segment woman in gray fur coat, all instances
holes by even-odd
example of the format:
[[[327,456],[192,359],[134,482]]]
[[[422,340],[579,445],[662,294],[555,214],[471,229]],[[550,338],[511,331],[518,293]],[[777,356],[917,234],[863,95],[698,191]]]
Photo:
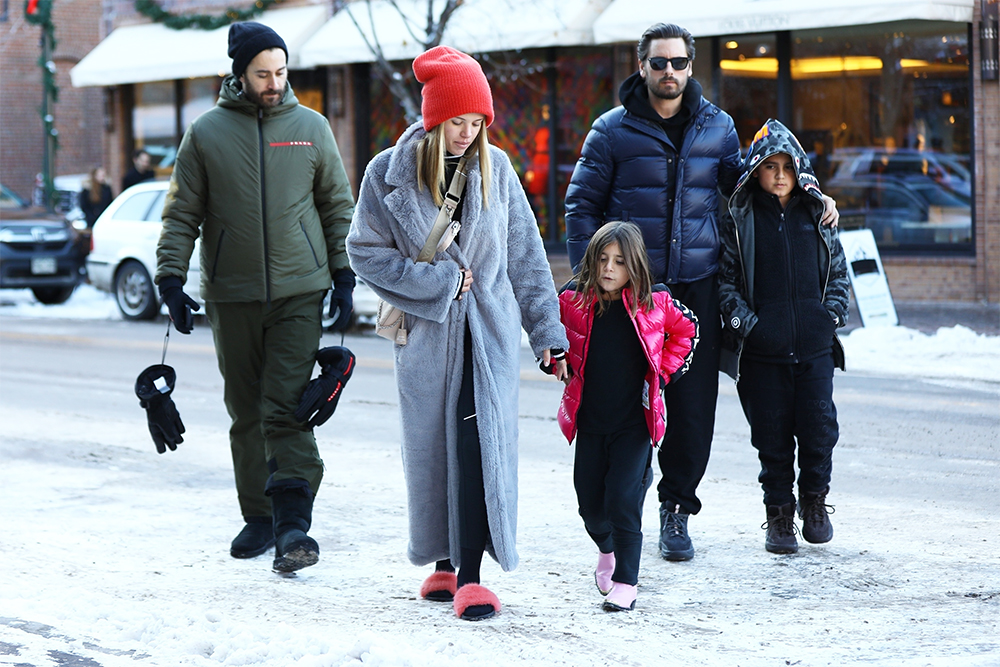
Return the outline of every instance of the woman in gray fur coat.
[[[489,617],[501,609],[497,596],[480,584],[480,564],[485,550],[508,572],[518,564],[516,548],[519,351],[522,325],[533,350],[547,365],[554,356],[559,379],[567,373],[561,354],[568,346],[551,275],[533,213],[506,154],[488,143],[486,129],[494,117],[490,87],[477,61],[449,47],[435,47],[414,60],[413,69],[422,89],[422,121],[408,128],[393,147],[377,155],[367,167],[346,246],[353,269],[382,299],[406,312],[407,341],[394,347],[402,426],[402,453],[409,513],[409,560],[416,565],[437,564],[421,588],[422,598],[452,602],[457,616],[471,621]],[[462,224],[453,242],[429,262],[414,262],[427,238],[459,159],[468,155],[466,186],[453,218]]]

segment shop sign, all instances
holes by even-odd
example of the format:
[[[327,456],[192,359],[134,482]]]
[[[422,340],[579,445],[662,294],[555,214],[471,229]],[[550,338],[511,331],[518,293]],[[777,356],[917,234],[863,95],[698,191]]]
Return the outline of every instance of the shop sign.
[[[859,230],[840,232],[840,238],[847,260],[849,277],[857,307],[860,314],[863,326],[898,326],[898,319],[873,233],[868,229]]]

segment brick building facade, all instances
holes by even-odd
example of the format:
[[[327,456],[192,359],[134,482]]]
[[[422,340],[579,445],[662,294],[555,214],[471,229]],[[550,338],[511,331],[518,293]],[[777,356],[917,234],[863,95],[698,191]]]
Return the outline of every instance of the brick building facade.
[[[24,3],[18,0],[4,0],[0,26],[0,69],[3,80],[0,86],[0,180],[22,198],[30,199],[37,174],[42,171],[44,138],[44,128],[40,113],[43,93],[42,74],[39,66],[41,27],[28,23],[23,16]],[[50,107],[58,134],[59,148],[55,155],[53,175],[87,173],[94,166],[106,164],[110,146],[106,144],[104,90],[97,88],[73,88],[68,71],[101,41],[103,6],[99,0],[58,0],[53,7],[56,47],[50,56],[56,67],[56,81],[59,88],[58,102]]]
[[[997,81],[983,81],[979,37],[982,3],[975,0],[969,43],[972,58],[969,62],[972,172],[973,176],[972,250],[960,252],[883,252],[883,262],[894,298],[899,300],[1000,302],[1000,86]],[[61,97],[55,114],[61,145],[54,174],[82,173],[95,164],[105,164],[115,185],[127,167],[127,155],[135,141],[132,123],[137,84],[73,89],[67,71],[115,28],[148,22],[135,9],[133,0],[60,0],[54,4],[58,46],[55,53]],[[0,89],[3,107],[0,161],[3,183],[23,196],[28,195],[41,165],[42,125],[37,111],[41,97],[41,76],[37,65],[39,28],[23,22],[21,2],[9,2],[10,10],[0,32],[4,84]],[[349,175],[356,181],[370,155],[380,107],[390,98],[375,97],[378,86],[367,63],[326,65],[311,71],[292,72],[297,76],[296,92],[307,92],[326,113],[337,138]],[[161,5],[177,13],[194,12],[217,14],[233,3],[229,0],[162,0]],[[625,69],[631,71],[634,45],[622,44],[604,47],[608,53],[622,55]],[[280,7],[321,6],[332,12],[332,4],[311,0],[285,0]],[[561,48],[559,58],[583,64],[583,49]],[[699,54],[708,53],[710,41],[699,38]],[[505,87],[497,94],[513,100],[517,92]],[[509,141],[519,141],[519,129],[512,125]],[[504,146],[517,160],[516,146]],[[553,266],[562,266],[562,258],[553,256]],[[188,84],[180,80],[174,82],[178,91]],[[579,69],[569,65],[559,76]],[[601,112],[597,108],[587,110],[588,117]],[[553,244],[554,256],[559,254],[558,244]],[[964,23],[952,24],[964,32]],[[617,90],[617,80],[607,84]],[[586,133],[586,126],[573,131]]]

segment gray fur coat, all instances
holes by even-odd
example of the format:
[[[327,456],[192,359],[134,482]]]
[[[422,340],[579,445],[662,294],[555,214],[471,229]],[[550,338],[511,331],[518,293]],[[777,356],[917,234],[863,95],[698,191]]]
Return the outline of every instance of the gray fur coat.
[[[418,122],[405,131],[395,146],[377,155],[367,167],[346,245],[352,268],[380,297],[407,312],[408,344],[395,347],[395,369],[402,423],[402,451],[409,515],[409,560],[419,566],[447,558],[460,566],[458,504],[457,403],[463,371],[463,344],[466,319],[472,336],[474,387],[490,536],[487,549],[505,571],[516,567],[518,401],[520,333],[522,326],[537,357],[547,348],[568,348],[552,277],[535,219],[507,155],[491,146],[492,178],[488,206],[484,208],[478,159],[469,160],[459,239],[429,263],[415,263],[438,210],[428,190],[416,188],[416,143],[426,133]],[[460,267],[469,267],[475,277],[470,291],[460,300],[454,299],[460,283]]]

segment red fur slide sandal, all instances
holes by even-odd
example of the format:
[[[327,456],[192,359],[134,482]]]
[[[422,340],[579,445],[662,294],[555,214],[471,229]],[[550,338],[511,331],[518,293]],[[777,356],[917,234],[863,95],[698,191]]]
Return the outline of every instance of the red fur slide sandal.
[[[457,577],[454,572],[440,571],[435,571],[425,579],[421,587],[420,592],[421,597],[432,601],[445,602],[449,602],[453,600],[457,589]]]
[[[490,618],[500,611],[501,605],[496,595],[486,588],[478,584],[470,583],[461,587],[455,595],[453,605],[457,616],[462,619],[476,621]]]

